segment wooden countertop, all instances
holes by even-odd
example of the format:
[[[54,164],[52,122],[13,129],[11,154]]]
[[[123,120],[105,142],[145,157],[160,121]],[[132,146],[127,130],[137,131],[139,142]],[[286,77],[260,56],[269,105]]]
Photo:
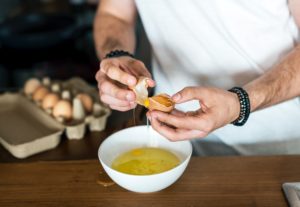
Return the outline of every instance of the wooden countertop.
[[[123,189],[116,184],[108,187],[97,184],[98,174],[102,169],[98,160],[75,161],[47,161],[24,163],[0,163],[0,206],[120,206],[203,206],[207,207],[212,206],[228,207],[255,206],[288,206],[281,187],[284,182],[291,182],[300,181],[300,156],[268,156],[266,157],[192,157],[190,164],[181,178],[174,184],[168,188],[159,192],[147,194],[141,194],[133,193]]]

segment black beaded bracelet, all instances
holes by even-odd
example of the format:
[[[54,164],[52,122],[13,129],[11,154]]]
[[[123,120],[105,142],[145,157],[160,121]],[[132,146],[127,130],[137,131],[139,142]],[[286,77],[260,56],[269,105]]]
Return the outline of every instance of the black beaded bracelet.
[[[237,94],[239,100],[240,106],[240,113],[238,118],[232,122],[233,125],[238,126],[243,126],[247,121],[249,117],[251,110],[250,106],[250,102],[248,94],[243,88],[239,87],[233,87],[233,88],[228,91],[235,93],[236,94]]]
[[[134,55],[126,51],[122,50],[114,50],[112,51],[105,55],[107,56],[103,57],[106,59],[107,58],[111,58],[124,56],[128,56],[134,58]]]

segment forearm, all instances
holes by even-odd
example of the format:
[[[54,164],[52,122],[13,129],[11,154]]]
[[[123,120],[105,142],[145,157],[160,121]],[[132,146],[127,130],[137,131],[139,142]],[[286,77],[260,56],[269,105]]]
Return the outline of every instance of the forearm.
[[[106,12],[99,9],[95,18],[94,25],[94,38],[96,50],[99,59],[102,59],[105,55],[111,51],[116,49],[129,51],[129,52],[133,53],[135,49],[135,39],[134,24],[125,21],[117,17],[112,14]]]
[[[291,52],[278,64],[274,68],[267,72],[265,74],[244,86],[245,90],[248,92],[251,104],[251,111],[253,111],[267,107],[281,102],[292,98],[300,95],[300,45],[299,45]]]

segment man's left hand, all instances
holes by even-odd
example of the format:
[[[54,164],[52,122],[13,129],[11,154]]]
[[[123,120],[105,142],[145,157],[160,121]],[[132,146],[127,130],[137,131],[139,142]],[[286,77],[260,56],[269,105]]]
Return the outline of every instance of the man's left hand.
[[[175,102],[177,104],[183,103],[192,100],[198,100],[201,107],[195,111],[185,112],[174,110],[170,113],[166,113],[158,111],[148,111],[147,116],[151,121],[152,127],[162,135],[172,141],[176,141],[189,139],[206,137],[212,131],[234,121],[239,116],[240,106],[237,95],[231,92],[217,88],[197,87],[187,87],[175,94],[172,98]]]

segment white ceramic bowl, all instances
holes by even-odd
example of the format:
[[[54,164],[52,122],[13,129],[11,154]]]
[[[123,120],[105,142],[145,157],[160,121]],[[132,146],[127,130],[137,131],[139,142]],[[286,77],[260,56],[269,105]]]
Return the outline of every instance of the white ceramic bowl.
[[[151,127],[143,126],[136,126],[138,127],[127,128],[111,135],[103,142],[99,148],[98,153],[99,159],[105,171],[115,183],[128,190],[136,192],[145,193],[159,191],[173,184],[182,174],[186,168],[190,159],[192,152],[192,144],[188,141],[171,142],[156,132]],[[142,147],[147,147],[147,146],[164,148],[176,154],[181,160],[180,164],[176,167],[170,170],[161,173],[150,175],[131,175],[117,171],[111,168],[111,164],[116,157],[121,154],[132,149]]]

